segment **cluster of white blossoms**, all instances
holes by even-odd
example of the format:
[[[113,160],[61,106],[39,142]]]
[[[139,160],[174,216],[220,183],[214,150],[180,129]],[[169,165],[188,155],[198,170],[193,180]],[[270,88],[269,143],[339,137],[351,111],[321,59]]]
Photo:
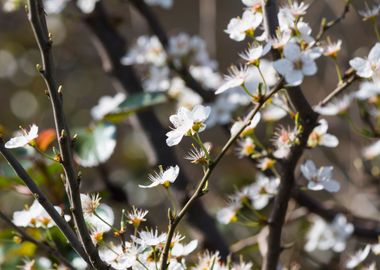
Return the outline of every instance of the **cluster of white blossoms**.
[[[46,229],[55,226],[55,223],[50,216],[38,201],[39,200],[35,200],[32,204],[24,210],[18,211],[13,212],[13,222],[16,226],[23,227],[45,228]],[[55,210],[61,215],[63,215],[62,208],[58,206],[54,206]],[[70,220],[70,215],[64,215],[66,220]]]
[[[220,210],[217,214],[217,218],[219,222],[223,224],[227,224],[243,220],[242,223],[245,219],[245,212],[249,212],[253,209],[257,210],[261,210],[267,206],[272,198],[276,195],[279,183],[279,179],[274,177],[268,177],[264,175],[259,173],[257,174],[255,182],[249,185],[244,187],[233,195],[229,196],[229,200],[228,205]],[[262,217],[258,216],[252,218],[253,220]],[[239,216],[240,213],[243,216]]]
[[[49,14],[55,14],[60,13],[64,10],[68,3],[72,1],[76,2],[77,6],[82,12],[87,14],[92,12],[95,8],[96,3],[101,0],[44,0],[44,5],[45,11]],[[3,4],[3,10],[6,12],[11,12],[17,10],[27,1],[23,0],[5,0]],[[167,9],[172,7],[173,4],[173,0],[145,0],[146,3],[153,6],[160,6]]]

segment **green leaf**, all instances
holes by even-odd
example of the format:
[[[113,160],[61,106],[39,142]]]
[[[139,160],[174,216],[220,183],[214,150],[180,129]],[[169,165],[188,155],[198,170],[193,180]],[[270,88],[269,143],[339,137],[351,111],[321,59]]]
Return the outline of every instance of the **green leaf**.
[[[141,93],[128,96],[126,100],[119,105],[118,108],[104,116],[104,120],[110,121],[116,123],[122,121],[126,119],[134,113],[135,113],[146,108],[164,103],[168,101],[168,98],[165,92],[144,92],[146,93]]]
[[[114,151],[116,144],[116,128],[114,125],[107,123],[98,123],[95,127],[91,128],[86,128],[75,130],[78,136],[74,146],[74,157],[77,163],[84,167],[93,167],[105,162],[108,160]]]

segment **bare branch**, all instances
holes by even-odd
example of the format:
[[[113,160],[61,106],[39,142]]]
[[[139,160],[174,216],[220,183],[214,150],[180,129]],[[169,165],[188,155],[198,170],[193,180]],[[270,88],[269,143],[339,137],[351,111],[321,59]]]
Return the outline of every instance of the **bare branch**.
[[[71,147],[72,143],[69,130],[64,115],[62,103],[62,94],[59,90],[55,76],[55,71],[52,52],[52,37],[48,30],[43,5],[41,0],[28,0],[29,10],[28,17],[32,27],[39,47],[42,60],[42,66],[40,72],[47,86],[53,111],[56,130],[60,153],[60,158],[66,177],[66,190],[70,203],[77,234],[82,243],[85,250],[89,257],[94,268],[99,269],[108,269],[108,267],[100,258],[97,250],[91,240],[83,215],[80,197],[79,185],[72,158],[72,152]]]

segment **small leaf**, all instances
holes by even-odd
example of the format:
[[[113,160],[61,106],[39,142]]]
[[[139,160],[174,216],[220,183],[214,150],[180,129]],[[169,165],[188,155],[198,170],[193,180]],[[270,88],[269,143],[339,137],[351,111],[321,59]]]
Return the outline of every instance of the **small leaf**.
[[[104,120],[107,120],[116,123],[122,121],[126,119],[134,113],[141,110],[146,108],[164,103],[168,101],[167,95],[163,92],[144,92],[146,93],[141,93],[129,96],[128,96],[126,100],[119,105],[117,109],[110,113],[104,116]]]
[[[84,167],[93,167],[103,163],[108,160],[114,151],[116,144],[116,127],[111,124],[101,123],[92,128],[87,128],[76,130],[78,136],[74,146],[75,155],[74,156],[77,163]]]

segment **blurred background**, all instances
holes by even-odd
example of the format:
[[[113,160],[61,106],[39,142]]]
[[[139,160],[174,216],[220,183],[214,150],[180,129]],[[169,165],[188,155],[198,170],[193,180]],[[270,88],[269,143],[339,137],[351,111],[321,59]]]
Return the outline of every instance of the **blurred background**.
[[[32,123],[38,124],[41,129],[53,128],[53,124],[50,103],[44,92],[46,88],[35,67],[41,60],[24,9],[10,13],[0,12],[0,124],[2,132],[7,139],[20,126],[27,127]],[[92,41],[91,32],[83,22],[83,16],[70,4],[62,14],[48,15],[49,29],[54,38],[54,53],[58,79],[63,86],[65,111],[70,128],[86,127],[91,121],[90,109],[97,104],[100,97],[107,95],[113,96],[116,92],[109,77],[104,73],[100,59]],[[325,203],[350,210],[352,214],[379,220],[380,164],[375,162],[368,164],[361,159],[361,148],[373,141],[364,138],[355,131],[361,125],[357,109],[354,105],[348,112],[352,122],[339,117],[328,117],[329,131],[340,139],[339,147],[332,149],[320,148],[304,153],[304,159],[312,158],[319,166],[332,164],[334,168],[334,178],[338,180],[343,188],[335,195],[317,192],[309,192],[312,196]],[[168,205],[165,193],[139,189],[138,184],[147,184],[147,174],[153,171],[142,146],[141,135],[138,130],[134,130],[128,121],[118,124],[117,145],[115,152],[107,163],[95,168],[80,168],[83,174],[82,191],[87,192],[101,192],[105,201],[120,210],[126,206],[125,202],[114,200],[105,187],[110,183],[122,189],[131,204],[150,210],[149,219],[163,231],[166,227],[166,209]],[[153,8],[169,35],[174,35],[183,32],[200,36],[205,40],[209,54],[218,62],[219,71],[224,74],[230,65],[239,63],[238,54],[247,48],[247,41],[239,42],[232,41],[224,31],[230,19],[241,15],[243,6],[240,1],[222,0],[174,0],[174,6],[170,9]],[[251,182],[254,177],[256,170],[249,161],[237,158],[232,150],[215,172],[210,183],[210,193],[201,199],[212,216],[225,204],[228,195],[240,187]],[[348,61],[355,56],[365,56],[376,41],[371,24],[362,21],[356,10],[351,9],[344,20],[326,34],[334,41],[342,38],[343,44],[338,60],[343,71],[349,67]],[[308,224],[296,218],[285,232],[285,239],[295,245],[286,253],[290,264],[297,261],[301,263],[301,269],[338,269],[341,257],[331,252],[316,254],[316,260],[326,263],[320,266],[302,252],[294,252],[303,248],[303,236]],[[113,24],[132,45],[138,36],[151,34],[149,27],[141,16],[127,1],[108,0],[103,2],[110,15]],[[337,78],[333,62],[325,58],[318,60],[319,70],[317,75],[306,79],[303,87],[304,93],[312,104],[316,104],[337,86]],[[31,197],[17,182],[9,184],[7,177],[11,172],[1,165],[0,209],[10,215],[31,201]],[[305,19],[317,34],[322,17],[333,19],[342,13],[345,1],[316,0],[307,2],[311,4]],[[32,169],[43,187],[59,204],[62,194],[59,168],[50,168],[49,178],[36,168]],[[229,245],[252,236],[258,230],[237,224],[218,226]],[[229,138],[217,127],[204,133],[204,139],[212,141],[216,152]],[[195,185],[203,173],[199,168],[180,158],[183,162],[180,166],[191,178]],[[176,111],[175,106],[158,105],[155,109],[164,126],[169,127],[168,116]],[[258,260],[257,244],[238,251],[248,259]],[[175,149],[179,157],[184,157],[191,143],[186,141]],[[179,229],[192,238],[197,237],[197,232],[184,225]],[[351,239],[347,253],[355,250],[360,240]],[[289,207],[302,216],[306,213],[293,202]],[[364,8],[364,1],[356,0],[351,2],[356,9]],[[266,127],[256,129],[259,137],[266,137]],[[355,83],[348,91],[358,90]],[[4,248],[0,238],[0,252]]]

